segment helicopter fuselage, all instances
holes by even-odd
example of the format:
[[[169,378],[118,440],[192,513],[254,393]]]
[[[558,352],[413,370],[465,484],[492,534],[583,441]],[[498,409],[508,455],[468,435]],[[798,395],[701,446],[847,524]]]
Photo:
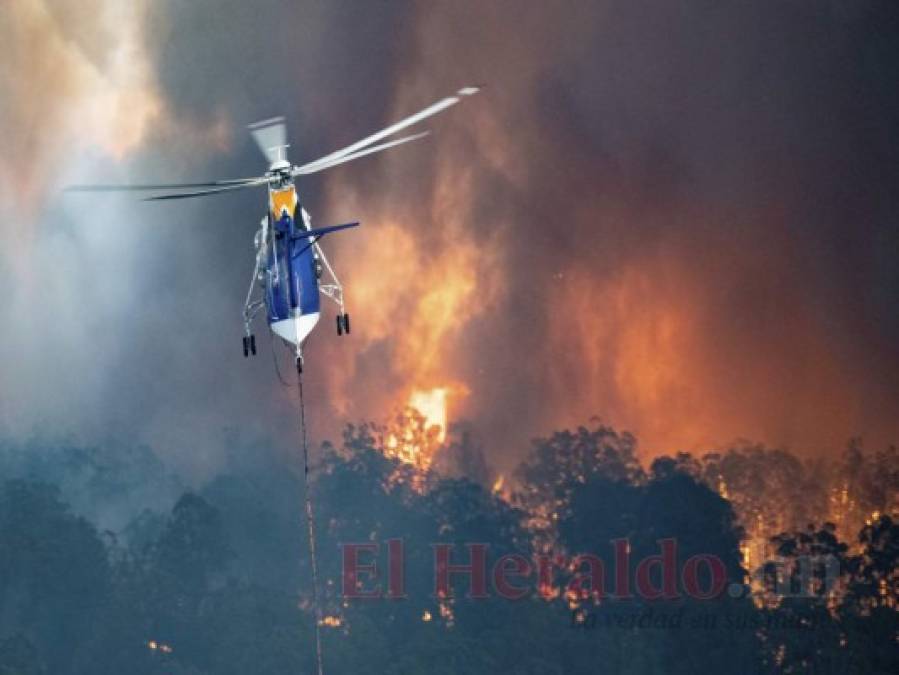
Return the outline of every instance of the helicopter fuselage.
[[[320,315],[320,298],[318,280],[321,273],[321,265],[317,256],[313,238],[304,234],[311,228],[306,214],[299,202],[294,185],[287,184],[269,189],[269,202],[267,248],[265,255],[265,297],[268,321],[274,333],[295,346],[300,346],[318,322]]]

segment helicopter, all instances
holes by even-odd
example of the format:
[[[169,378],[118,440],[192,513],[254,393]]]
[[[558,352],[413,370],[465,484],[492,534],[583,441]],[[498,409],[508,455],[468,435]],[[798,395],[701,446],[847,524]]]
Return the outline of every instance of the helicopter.
[[[243,309],[243,353],[246,358],[257,353],[252,324],[264,308],[270,330],[293,351],[298,372],[302,373],[304,343],[320,319],[322,295],[337,306],[336,329],[338,335],[348,335],[351,329],[350,316],[346,310],[343,287],[319,243],[325,235],[359,226],[359,222],[313,228],[310,216],[299,200],[295,183],[297,177],[317,173],[344,163],[425,137],[431,132],[425,131],[379,143],[383,140],[446,109],[479,92],[482,86],[466,86],[414,114],[360,140],[317,159],[298,166],[290,163],[287,158],[288,144],[284,117],[276,117],[247,125],[252,137],[269,163],[268,170],[262,176],[202,182],[170,184],[72,185],[64,189],[69,192],[99,192],[134,191],[150,193],[143,201],[175,200],[223,194],[250,188],[267,187],[268,207],[254,238],[255,264]]]

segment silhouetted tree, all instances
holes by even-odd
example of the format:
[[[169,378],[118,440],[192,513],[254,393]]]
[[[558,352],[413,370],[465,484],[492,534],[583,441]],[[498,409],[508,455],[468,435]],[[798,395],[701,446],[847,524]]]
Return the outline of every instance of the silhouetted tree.
[[[36,647],[20,632],[0,641],[0,675],[44,675],[46,671],[42,663]]]
[[[0,636],[22,632],[37,649],[50,672],[66,672],[71,662],[77,662],[97,627],[101,611],[110,596],[110,573],[105,548],[92,525],[82,518],[72,515],[60,499],[58,490],[45,484],[22,481],[8,481],[0,487]]]
[[[644,478],[643,471],[635,455],[636,439],[628,433],[620,434],[609,427],[598,424],[592,428],[580,427],[574,431],[559,431],[546,438],[535,440],[530,453],[514,473],[521,486],[514,494],[514,499],[532,518],[532,526],[545,537],[552,538],[557,522],[569,514],[573,490],[598,475],[608,480],[639,484]]]

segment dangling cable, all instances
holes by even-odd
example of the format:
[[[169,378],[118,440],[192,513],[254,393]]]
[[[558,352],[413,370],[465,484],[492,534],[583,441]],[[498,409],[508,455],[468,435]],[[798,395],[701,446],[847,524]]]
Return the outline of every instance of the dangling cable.
[[[309,482],[309,461],[303,392],[303,383],[302,372],[298,367],[298,384],[301,428],[304,468],[305,509],[308,532],[312,573],[314,618],[315,622],[315,638],[317,671],[318,675],[323,675],[323,665],[321,635],[321,614],[318,597],[318,575],[316,555],[316,545],[314,515]]]

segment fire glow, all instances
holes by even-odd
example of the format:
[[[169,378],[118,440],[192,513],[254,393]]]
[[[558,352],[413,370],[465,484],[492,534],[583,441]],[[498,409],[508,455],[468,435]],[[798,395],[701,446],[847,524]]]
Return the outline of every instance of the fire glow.
[[[436,437],[440,443],[445,442],[447,425],[447,403],[448,389],[443,386],[429,390],[416,390],[411,394],[408,405],[422,414],[428,427],[437,427],[439,431]]]
[[[452,394],[465,391],[459,388],[445,386],[431,389],[416,389],[412,391],[404,408],[394,416],[392,422],[387,425],[382,449],[387,456],[411,465],[423,472],[430,469],[436,454],[446,441],[449,415],[449,400]]]
[[[513,82],[504,77],[502,96],[490,91],[464,114],[439,127],[433,153],[398,153],[380,159],[375,176],[345,173],[328,180],[329,206],[349,212],[365,211],[367,231],[354,241],[340,242],[339,255],[366,259],[351,272],[350,291],[366,308],[366,340],[384,349],[383,365],[372,366],[366,357],[334,387],[333,397],[342,399],[351,418],[382,418],[408,385],[459,380],[473,392],[458,416],[474,422],[498,466],[515,463],[533,434],[580,424],[596,415],[640,438],[641,451],[652,457],[677,450],[698,451],[740,438],[822,454],[838,452],[843,441],[863,430],[877,444],[894,441],[898,423],[881,412],[887,405],[859,406],[857,393],[869,382],[887,382],[858,358],[849,366],[844,355],[857,349],[837,335],[804,294],[811,280],[783,239],[783,214],[749,202],[733,212],[747,213],[737,230],[762,232],[748,243],[729,235],[734,224],[720,209],[713,190],[691,192],[643,190],[656,175],[639,160],[653,150],[656,137],[634,138],[609,156],[586,153],[577,133],[549,140],[544,120],[526,105],[541,88],[544,67],[521,52],[520,42],[497,37],[491,72],[515,72]],[[434,73],[448,74],[446,63],[423,57],[400,78],[390,118],[427,98]],[[424,45],[452,40],[445,27],[464,20],[450,4],[421,23],[418,36]],[[394,390],[360,404],[349,400],[375,368],[382,368]],[[630,121],[613,116],[604,132],[628,137]],[[463,48],[450,70],[484,66]],[[584,109],[564,110],[578,120],[593,101],[585,94]],[[894,387],[877,387],[884,400],[895,401]],[[792,205],[793,195],[783,194],[780,201]],[[377,244],[391,240],[390,252]]]

